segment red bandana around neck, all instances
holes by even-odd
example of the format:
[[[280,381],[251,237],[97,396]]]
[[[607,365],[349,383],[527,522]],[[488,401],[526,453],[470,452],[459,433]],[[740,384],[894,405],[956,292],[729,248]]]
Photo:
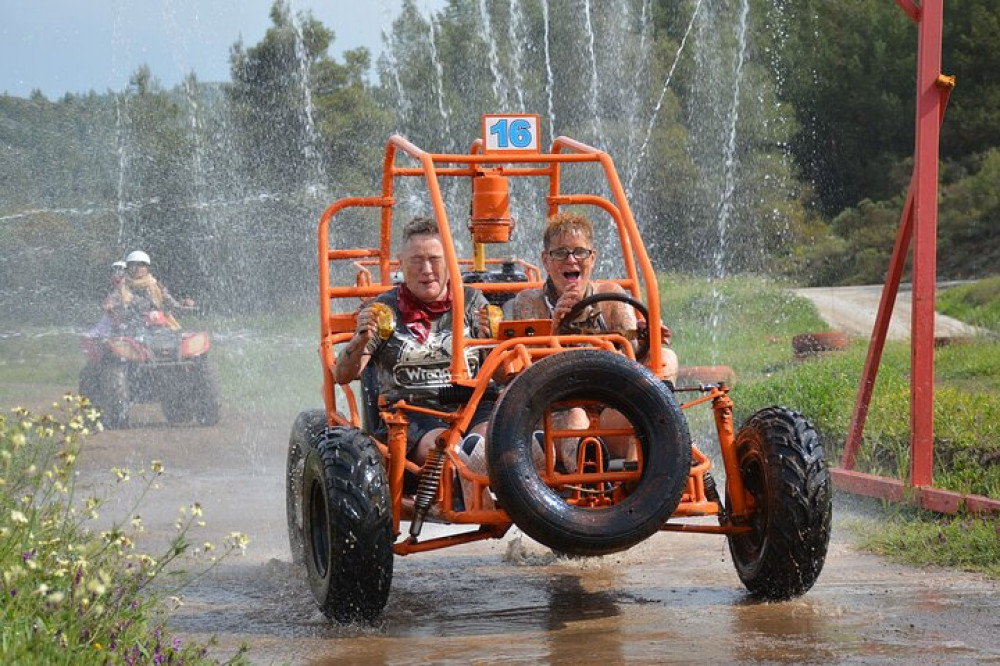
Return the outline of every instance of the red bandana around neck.
[[[421,343],[425,343],[430,333],[431,322],[452,309],[451,291],[446,291],[445,299],[429,302],[424,302],[414,295],[404,283],[399,286],[397,302],[403,322],[407,327]]]

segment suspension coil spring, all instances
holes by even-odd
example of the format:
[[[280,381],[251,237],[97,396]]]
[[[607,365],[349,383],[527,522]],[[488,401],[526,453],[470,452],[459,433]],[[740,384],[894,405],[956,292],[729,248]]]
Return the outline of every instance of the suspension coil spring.
[[[414,515],[410,528],[410,535],[415,538],[419,535],[427,512],[436,499],[442,475],[443,466],[446,458],[442,449],[437,447],[430,450],[422,469],[414,504]]]

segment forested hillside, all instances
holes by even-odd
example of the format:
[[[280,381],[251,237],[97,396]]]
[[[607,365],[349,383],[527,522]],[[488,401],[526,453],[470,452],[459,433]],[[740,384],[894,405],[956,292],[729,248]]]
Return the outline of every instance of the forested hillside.
[[[296,13],[279,0],[271,11],[272,28],[258,44],[243,44],[234,34],[230,81],[202,82],[194,71],[182,85],[168,91],[148,68],[137,69],[127,89],[50,99],[0,97],[0,312],[48,320],[64,311],[66,296],[90,312],[105,285],[108,264],[138,246],[153,254],[156,272],[179,294],[190,295],[217,312],[292,307],[315,300],[315,222],[323,208],[341,195],[374,193],[385,136],[396,130],[427,149],[465,151],[477,132],[481,112],[539,112],[546,137],[564,133],[606,149],[615,160],[656,263],[662,269],[712,276],[744,272],[786,275],[804,284],[880,281],[886,268],[912,164],[916,27],[892,0],[840,4],[822,0],[452,0],[437,14],[407,0],[385,35],[387,50],[377,63],[364,48],[331,57],[336,36],[307,12]],[[942,131],[939,274],[946,278],[987,276],[1000,264],[1000,109],[1000,8],[994,0],[948,0],[945,5],[944,70],[958,78]],[[512,193],[528,241],[540,223],[541,207],[525,191]],[[458,215],[466,193],[445,189]],[[420,210],[420,200],[404,189],[405,208]]]

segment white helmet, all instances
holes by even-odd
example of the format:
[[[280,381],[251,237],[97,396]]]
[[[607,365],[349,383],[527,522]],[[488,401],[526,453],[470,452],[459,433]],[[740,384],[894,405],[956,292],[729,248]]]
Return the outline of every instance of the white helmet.
[[[125,261],[129,264],[134,263],[143,263],[148,266],[151,262],[148,254],[140,250],[136,250],[128,254]]]
[[[126,262],[121,260],[113,262],[111,266],[112,270],[120,270],[124,271],[127,266]]]

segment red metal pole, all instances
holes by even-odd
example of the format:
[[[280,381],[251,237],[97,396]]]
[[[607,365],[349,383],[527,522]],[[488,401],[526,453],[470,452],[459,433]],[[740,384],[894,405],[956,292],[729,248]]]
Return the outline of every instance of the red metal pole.
[[[841,463],[843,469],[850,470],[854,469],[856,455],[859,449],[873,391],[902,274],[912,238],[914,189],[915,176],[911,178],[905,206],[902,214],[888,273],[882,291],[878,312],[871,336],[869,347],[848,432]]]
[[[934,325],[936,277],[936,239],[940,109],[942,98],[937,82],[941,69],[943,14],[943,0],[925,0],[921,6],[918,36],[915,162],[913,286],[913,303],[911,327],[911,465],[910,482],[912,486],[927,486],[933,483]]]

